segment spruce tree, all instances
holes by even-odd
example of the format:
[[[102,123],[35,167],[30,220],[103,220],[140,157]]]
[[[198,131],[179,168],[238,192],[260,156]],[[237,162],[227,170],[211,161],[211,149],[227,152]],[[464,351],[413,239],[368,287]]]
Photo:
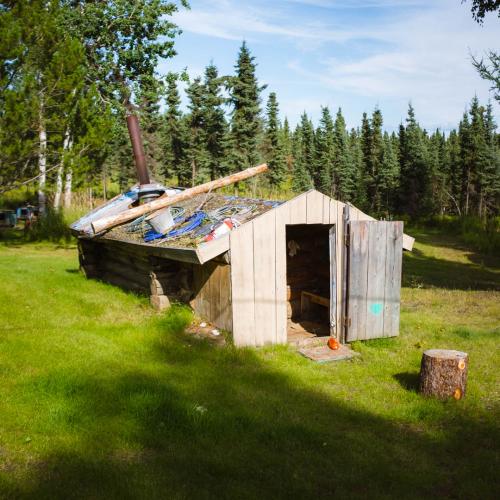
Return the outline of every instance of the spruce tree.
[[[333,165],[334,192],[336,193],[336,197],[342,201],[352,201],[355,196],[357,178],[355,165],[351,153],[349,146],[349,139],[344,118],[342,114],[341,108],[338,109],[334,124],[334,139],[335,157]]]
[[[395,195],[398,186],[399,176],[399,164],[396,150],[389,134],[386,131],[383,136],[383,149],[381,163],[378,178],[378,188],[380,203],[379,214],[386,216],[394,211]]]
[[[470,125],[468,113],[464,112],[462,119],[459,125],[459,131],[458,131],[460,146],[460,160],[461,172],[460,176],[461,180],[460,197],[460,207],[463,215],[469,215],[471,186],[472,184],[472,171],[473,157]]]
[[[316,144],[315,148],[316,160],[317,182],[315,187],[326,195],[332,195],[333,179],[333,168],[335,152],[334,139],[334,124],[328,107],[322,107],[322,114],[319,126],[316,133]]]
[[[460,197],[461,187],[461,171],[460,148],[460,144],[459,137],[456,130],[452,130],[449,135],[445,145],[445,160],[443,166],[447,180],[443,190],[445,195],[448,199],[448,211],[453,214],[461,215]]]
[[[230,79],[229,89],[230,93],[229,101],[232,106],[231,125],[231,170],[236,171],[255,165],[258,161],[257,144],[258,135],[261,129],[260,104],[260,93],[263,88],[259,86],[255,72],[256,68],[255,59],[251,54],[245,42],[242,43],[235,68],[237,75]]]
[[[205,130],[206,146],[206,150],[207,154],[205,162],[206,167],[212,180],[218,177],[226,175],[229,171],[226,157],[228,146],[228,127],[222,106],[225,100],[221,95],[222,81],[218,74],[218,71],[215,65],[211,63],[205,70],[204,84],[205,88],[205,93],[203,101],[203,118]]]
[[[165,177],[169,177],[176,176],[180,186],[190,186],[192,178],[192,171],[188,155],[188,148],[187,125],[179,108],[181,100],[177,87],[177,81],[179,77],[177,74],[170,73],[167,78],[166,112],[164,118],[164,136],[165,158],[164,173]]]
[[[403,212],[409,215],[413,218],[430,215],[432,208],[432,204],[426,145],[424,141],[424,134],[415,117],[415,113],[411,104],[409,104],[408,115],[406,121],[406,125],[403,136],[404,140],[402,146],[401,157],[399,207]]]
[[[188,159],[191,169],[191,180],[190,184],[193,186],[199,181],[207,180],[208,175],[205,177],[202,166],[206,163],[206,133],[203,109],[205,96],[205,89],[200,77],[196,77],[186,90],[186,93],[189,101],[188,105],[189,113],[186,119],[188,130],[188,149],[187,153]]]
[[[265,134],[265,156],[269,169],[268,175],[271,186],[278,189],[284,181],[286,176],[286,161],[279,134],[278,102],[275,93],[271,92],[268,99],[267,106],[267,116]]]
[[[352,128],[349,137],[349,152],[353,166],[353,168],[355,179],[355,189],[352,198],[352,202],[361,209],[366,210],[370,209],[367,197],[364,175],[363,154],[361,145],[360,134],[356,129]]]
[[[152,80],[149,85],[144,84],[137,98],[139,107],[140,124],[147,165],[154,179],[162,174],[164,153],[161,139],[162,123],[162,116],[160,110],[160,103],[164,88],[162,83]]]
[[[486,162],[483,170],[481,173],[481,180],[483,200],[483,213],[484,217],[498,214],[500,207],[500,148],[498,139],[500,138],[496,132],[496,124],[494,120],[492,104],[488,102],[484,115],[484,125],[486,148]]]
[[[365,174],[368,199],[370,202],[370,213],[379,214],[382,212],[382,197],[380,184],[385,183],[382,177],[384,173],[382,173],[385,148],[382,130],[383,120],[381,112],[378,108],[374,110],[370,124],[364,115],[363,142],[364,146],[368,155],[365,160]]]
[[[311,131],[310,133],[311,124],[305,112],[304,112],[301,118],[300,125],[297,125],[293,137],[293,154],[294,158],[293,169],[292,188],[295,193],[300,193],[306,191],[312,187],[313,185],[307,164],[308,160],[308,157],[311,153],[310,146],[311,148]]]
[[[300,154],[300,161],[308,173],[308,177],[313,183],[317,175],[315,161],[315,134],[314,127],[306,112],[304,112],[301,117],[300,128],[300,141],[301,145]]]

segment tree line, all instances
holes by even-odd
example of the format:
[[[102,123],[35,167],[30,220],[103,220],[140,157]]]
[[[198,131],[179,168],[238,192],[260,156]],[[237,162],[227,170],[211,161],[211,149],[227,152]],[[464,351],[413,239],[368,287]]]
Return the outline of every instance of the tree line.
[[[174,56],[173,40],[178,30],[167,18],[178,7],[175,3],[144,0],[137,2],[104,2],[60,1],[51,3],[53,10],[48,12],[46,2],[18,2],[0,12],[2,64],[0,75],[0,180],[4,186],[37,176],[41,203],[47,191],[54,191],[54,206],[69,205],[71,190],[92,186],[105,194],[111,182],[124,189],[136,180],[124,114],[133,110],[140,118],[148,164],[155,180],[189,186],[267,161],[270,173],[258,181],[270,196],[279,192],[298,193],[313,187],[337,199],[347,201],[380,218],[406,214],[413,218],[447,214],[487,217],[498,215],[500,192],[500,141],[490,103],[483,104],[474,96],[456,129],[446,134],[439,130],[428,132],[420,126],[410,103],[406,120],[395,134],[384,131],[382,111],[377,108],[370,114],[363,114],[359,127],[348,129],[341,110],[322,108],[320,121],[315,125],[305,111],[293,130],[286,117],[281,121],[277,94],[271,91],[265,104],[261,98],[264,87],[256,77],[256,62],[245,42],[239,49],[233,75],[221,75],[211,62],[202,76],[191,79],[185,74],[158,75],[155,70],[158,58]],[[181,92],[185,92],[187,107],[181,105]],[[129,19],[122,21],[128,4]]]

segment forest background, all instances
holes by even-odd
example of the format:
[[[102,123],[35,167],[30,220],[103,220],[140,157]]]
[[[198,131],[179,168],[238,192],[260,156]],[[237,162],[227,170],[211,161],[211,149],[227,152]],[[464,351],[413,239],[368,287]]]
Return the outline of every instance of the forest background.
[[[416,111],[409,102],[407,117],[396,132],[386,132],[381,108],[362,115],[358,126],[348,129],[341,109],[322,108],[320,121],[314,124],[305,110],[295,128],[280,114],[278,97],[271,88],[265,103],[260,96],[265,87],[256,77],[257,62],[244,41],[235,57],[234,74],[222,75],[213,63],[207,64],[203,76],[190,79],[187,72],[157,74],[158,61],[175,56],[174,41],[180,31],[170,20],[175,11],[188,7],[186,3],[155,0],[97,2],[72,0],[0,2],[0,196],[5,207],[27,202],[37,203],[45,213],[72,208],[76,201],[85,209],[130,187],[137,181],[124,117],[129,112],[139,113],[148,165],[155,180],[169,185],[190,186],[267,161],[269,174],[237,189],[255,196],[286,198],[313,187],[339,200],[350,202],[372,215],[388,219],[401,217],[415,221],[451,217],[471,220],[497,238],[500,191],[500,140],[491,102],[481,102],[474,95],[456,128],[450,131],[426,130],[419,125]],[[479,23],[488,11],[487,2],[473,2],[473,15]],[[474,61],[484,78],[489,68],[483,61]],[[493,76],[493,99],[499,100],[498,85]],[[492,51],[490,61],[498,66],[498,56]],[[180,106],[183,91],[188,107]]]

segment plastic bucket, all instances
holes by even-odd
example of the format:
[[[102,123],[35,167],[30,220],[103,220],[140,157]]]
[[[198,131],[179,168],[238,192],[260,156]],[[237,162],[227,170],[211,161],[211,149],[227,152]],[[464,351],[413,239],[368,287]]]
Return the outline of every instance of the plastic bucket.
[[[174,224],[174,220],[170,210],[170,206],[160,211],[150,218],[147,219],[156,232],[163,234],[167,232]]]

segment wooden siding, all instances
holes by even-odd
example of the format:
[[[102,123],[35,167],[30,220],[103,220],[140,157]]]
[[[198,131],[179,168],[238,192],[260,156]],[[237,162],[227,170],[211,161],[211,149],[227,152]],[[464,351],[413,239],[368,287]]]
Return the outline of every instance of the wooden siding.
[[[233,332],[233,339],[236,346],[253,346],[257,345],[256,341],[255,328],[254,273],[253,230],[253,220],[230,233],[231,282],[232,298]]]
[[[241,346],[245,345],[256,346],[278,343],[286,343],[287,337],[286,259],[287,252],[286,243],[286,225],[295,224],[336,224],[338,215],[342,221],[342,209],[338,210],[340,203],[315,191],[309,191],[252,220],[230,233],[231,282],[232,286],[233,336],[235,345]],[[340,253],[340,242],[338,238],[336,252]],[[341,269],[337,278],[338,284]]]
[[[343,341],[344,330],[343,326],[346,306],[344,285],[345,281],[345,259],[344,210],[346,205],[316,191],[311,190],[246,223],[229,234],[231,269],[233,335],[235,344],[239,346],[258,346],[275,343],[286,343],[287,337],[286,260],[286,225],[301,224],[322,224],[335,225],[336,283],[336,336]],[[374,219],[356,208],[349,205],[350,219],[356,221],[373,221]],[[387,311],[396,325],[398,321],[395,308]],[[395,250],[396,263],[402,258]]]
[[[203,265],[197,265],[193,266],[193,287],[195,295],[194,299],[191,301],[191,305],[197,314],[220,328],[231,331],[233,327],[232,323],[231,304],[231,274],[229,265],[218,264],[214,262],[209,262]]]

